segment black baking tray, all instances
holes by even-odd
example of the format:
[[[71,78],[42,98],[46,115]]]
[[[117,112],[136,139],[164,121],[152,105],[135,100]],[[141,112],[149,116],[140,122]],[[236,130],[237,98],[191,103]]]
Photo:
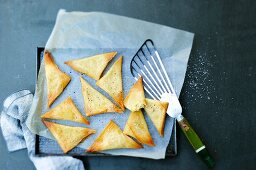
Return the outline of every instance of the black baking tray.
[[[35,150],[35,154],[38,155],[63,155],[65,154],[63,152],[56,141],[37,135],[36,134]],[[177,155],[177,150],[176,131],[176,120],[174,123],[173,130],[169,144],[166,151],[166,156],[173,156]],[[115,156],[101,153],[86,153],[84,149],[77,147],[76,147],[70,151],[66,154],[65,155],[78,156]],[[41,62],[43,58],[44,47],[37,47],[37,54],[36,60],[37,75],[36,73],[37,76],[40,68]]]

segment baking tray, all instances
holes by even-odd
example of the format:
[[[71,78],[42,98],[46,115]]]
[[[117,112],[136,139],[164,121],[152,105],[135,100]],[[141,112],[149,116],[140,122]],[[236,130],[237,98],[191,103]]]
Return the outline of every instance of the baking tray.
[[[63,152],[56,141],[51,139],[46,138],[38,135],[36,135],[35,150],[35,154],[38,155],[63,155],[65,154]],[[166,156],[173,156],[177,155],[177,150],[176,131],[176,121],[175,121],[173,126],[173,130],[169,144],[166,151]],[[86,153],[84,149],[77,147],[76,147],[70,151],[66,154],[65,155],[78,156],[115,156],[117,155],[112,155],[100,153]],[[40,68],[41,62],[43,58],[44,47],[37,47],[37,51],[36,62],[37,74],[35,75],[39,75],[38,74]],[[37,76],[36,78],[37,81]]]

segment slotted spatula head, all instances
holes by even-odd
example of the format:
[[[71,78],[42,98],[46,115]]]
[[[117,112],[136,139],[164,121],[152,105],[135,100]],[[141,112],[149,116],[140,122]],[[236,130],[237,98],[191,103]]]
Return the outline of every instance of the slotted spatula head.
[[[148,39],[142,45],[136,53],[132,59],[130,65],[130,69],[132,74],[136,81],[139,77],[142,77],[145,91],[149,94],[149,96],[156,100],[159,100],[169,102],[169,106],[167,112],[168,115],[174,118],[178,118],[181,114],[182,112],[182,108],[180,104],[176,94],[169,78],[163,64],[158,52],[156,49],[152,40]]]

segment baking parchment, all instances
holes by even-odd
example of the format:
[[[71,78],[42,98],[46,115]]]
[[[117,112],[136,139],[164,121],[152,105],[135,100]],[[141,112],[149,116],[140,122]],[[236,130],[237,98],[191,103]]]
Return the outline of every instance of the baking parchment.
[[[74,71],[63,62],[74,58],[75,59],[112,51],[117,51],[118,53],[115,57],[109,64],[103,75],[119,57],[121,54],[123,57],[123,85],[125,96],[134,82],[129,67],[131,59],[143,42],[147,39],[152,39],[156,46],[162,59],[168,74],[177,93],[179,95],[184,80],[187,64],[193,41],[194,34],[162,25],[147,22],[135,19],[99,12],[67,12],[64,10],[59,10],[54,28],[48,40],[45,48],[51,52],[57,65],[63,71],[72,77],[71,81],[64,91],[58,98],[51,107],[52,108],[56,106],[70,95],[81,113],[85,116],[83,98],[81,93],[80,76],[87,80],[92,86],[113,101],[108,94],[95,85],[95,80]],[[130,149],[121,149],[105,151],[103,153],[141,157],[156,159],[161,159],[165,158],[166,149],[170,139],[174,119],[167,116],[165,127],[164,138],[160,137],[148,116],[144,114],[149,130],[156,145],[155,147],[151,147],[144,145],[143,149],[136,150]],[[46,127],[42,124],[40,116],[50,109],[47,108],[47,94],[44,65],[43,61],[39,71],[37,84],[32,106],[26,124],[33,133],[49,138],[54,139]],[[110,113],[87,117],[90,121],[90,126],[70,122],[62,121],[63,124],[88,127],[97,130],[96,134],[91,136],[78,146],[85,149],[88,148],[111,119],[118,124],[121,129],[123,129],[127,120],[130,112],[127,110],[122,114],[114,113]]]

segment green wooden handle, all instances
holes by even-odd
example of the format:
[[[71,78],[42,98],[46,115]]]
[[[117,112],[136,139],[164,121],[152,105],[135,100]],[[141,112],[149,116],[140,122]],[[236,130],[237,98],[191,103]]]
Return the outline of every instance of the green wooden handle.
[[[193,129],[185,118],[180,119],[178,122],[182,130],[186,136],[190,143],[194,149],[195,151],[199,156],[206,164],[209,168],[212,168],[214,165],[215,164],[213,159],[212,157],[207,150],[205,146],[202,142],[201,140]]]

